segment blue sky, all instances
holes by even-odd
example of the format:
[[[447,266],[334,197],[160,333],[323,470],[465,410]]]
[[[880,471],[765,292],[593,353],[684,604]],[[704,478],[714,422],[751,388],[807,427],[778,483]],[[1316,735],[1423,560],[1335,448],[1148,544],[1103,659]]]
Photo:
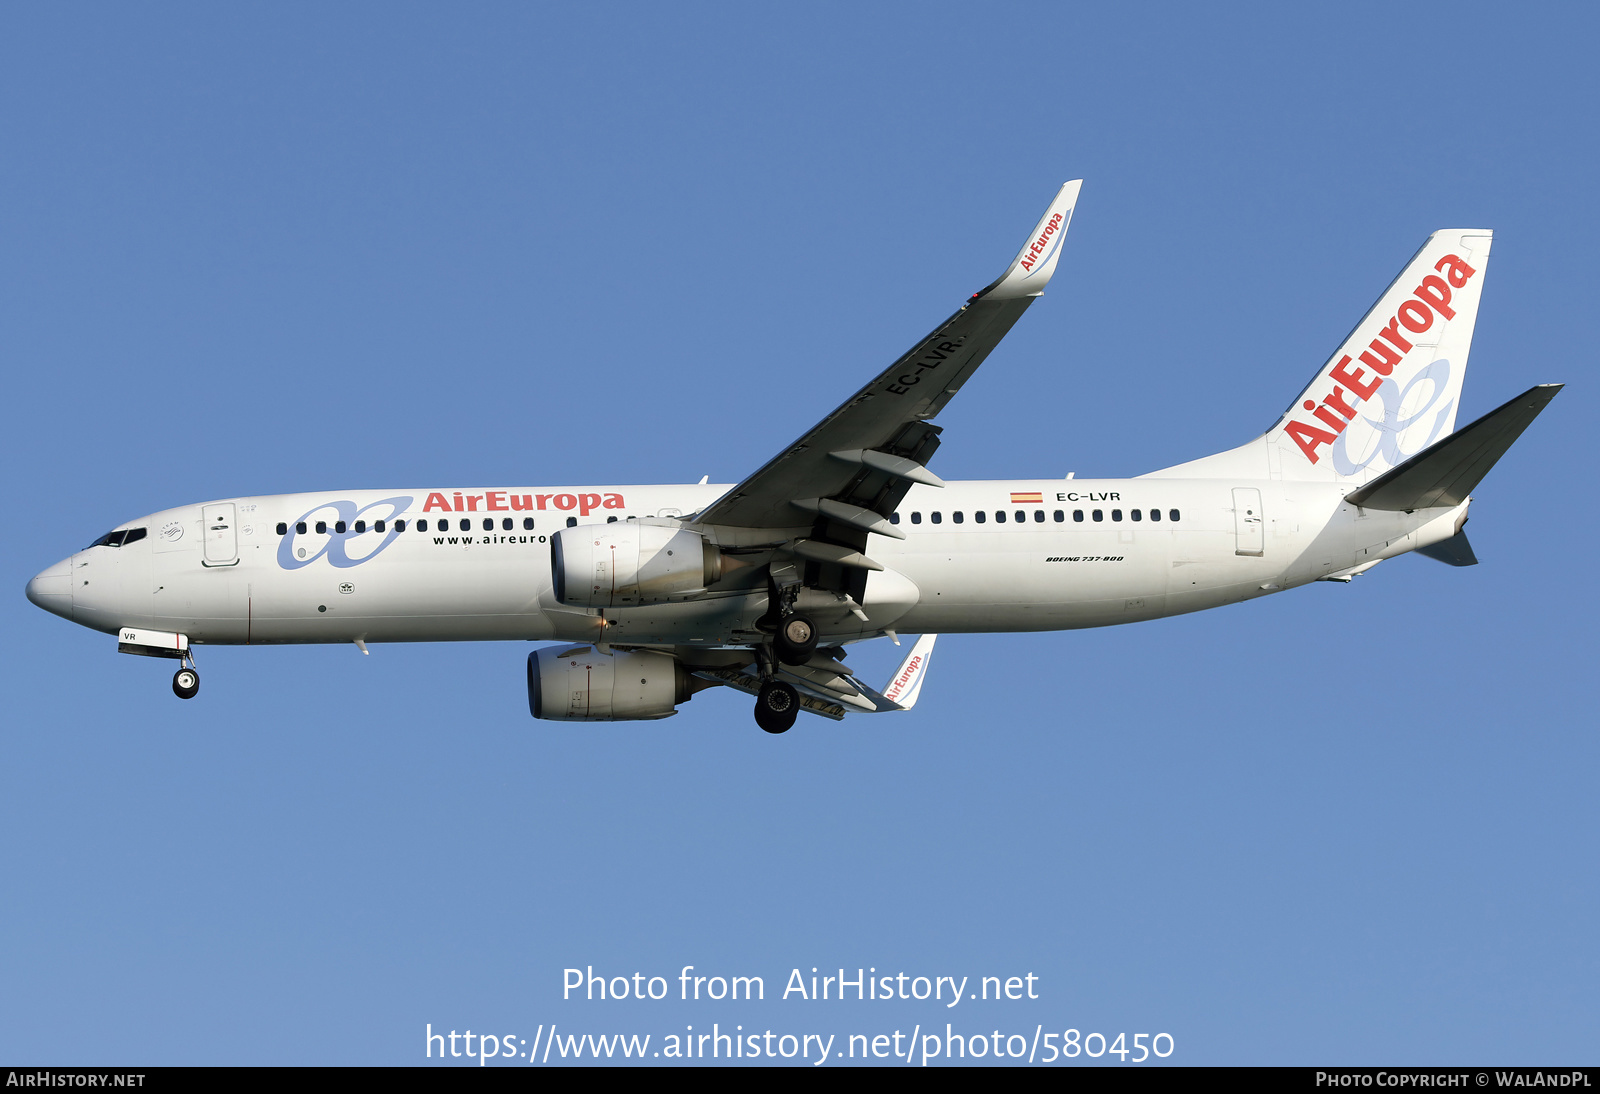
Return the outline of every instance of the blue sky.
[[[1593,461],[1595,16],[1591,7],[878,5],[86,5],[12,6],[0,14],[0,351],[10,535],[0,536],[6,716],[0,763],[0,1059],[33,1063],[419,1063],[425,1029],[665,1034],[711,1026],[848,1036],[952,1022],[958,1032],[1169,1032],[1181,1063],[1594,1062],[1599,1015],[1593,504],[1577,485]],[[943,477],[1132,475],[1239,444],[1269,425],[1430,230],[1468,225],[1497,231],[1462,409],[1463,423],[1539,381],[1570,385],[1476,492],[1473,570],[1402,557],[1361,578],[1193,616],[1097,632],[946,637],[916,713],[759,734],[743,697],[707,692],[664,723],[566,726],[527,717],[521,644],[202,650],[205,690],[192,704],[171,697],[166,668],[31,607],[25,580],[119,522],[174,504],[242,494],[441,483],[734,481],[766,460],[1003,268],[1057,185],[1087,180],[1055,282],[944,416]],[[775,998],[793,967],[1038,978],[1037,1001],[812,1004]],[[688,966],[766,979],[761,1004],[562,1001],[564,967],[675,977]],[[898,652],[879,642],[851,659],[886,677]]]

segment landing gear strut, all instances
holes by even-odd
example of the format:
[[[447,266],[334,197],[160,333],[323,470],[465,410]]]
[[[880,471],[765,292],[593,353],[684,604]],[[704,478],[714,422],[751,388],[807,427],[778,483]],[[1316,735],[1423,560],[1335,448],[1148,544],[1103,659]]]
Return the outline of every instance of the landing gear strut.
[[[179,669],[174,675],[172,685],[175,695],[182,699],[191,699],[196,695],[199,689],[199,677],[197,672],[191,667],[186,666]]]
[[[768,679],[760,688],[755,707],[755,719],[759,727],[768,733],[780,734],[793,727],[800,709],[799,695],[792,686],[780,680]]]
[[[768,570],[769,599],[767,612],[756,621],[757,629],[771,633],[771,639],[756,649],[762,681],[755,708],[755,719],[759,727],[768,733],[781,734],[794,726],[801,706],[800,696],[792,685],[776,678],[777,664],[799,666],[808,663],[818,645],[818,629],[811,619],[792,610],[801,588],[799,573],[792,564]]]

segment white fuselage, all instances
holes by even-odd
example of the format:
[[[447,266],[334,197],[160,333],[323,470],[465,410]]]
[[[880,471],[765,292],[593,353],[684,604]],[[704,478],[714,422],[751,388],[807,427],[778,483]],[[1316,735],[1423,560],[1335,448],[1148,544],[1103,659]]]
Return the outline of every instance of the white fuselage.
[[[554,598],[548,537],[574,520],[579,524],[695,514],[729,490],[725,485],[359,491],[244,497],[162,511],[124,525],[147,530],[135,543],[84,549],[36,578],[29,595],[56,613],[106,633],[133,626],[183,634],[196,644],[498,640],[607,640],[614,643],[745,644],[767,595],[747,588],[682,602],[603,610],[566,607]],[[1296,481],[1144,479],[972,481],[911,488],[895,515],[904,540],[872,535],[866,553],[886,570],[871,576],[859,610],[818,616],[830,641],[858,641],[891,629],[912,633],[1036,631],[1112,625],[1212,608],[1335,576],[1450,537],[1459,529],[1467,505],[1406,513],[1364,510],[1343,502],[1349,486]]]

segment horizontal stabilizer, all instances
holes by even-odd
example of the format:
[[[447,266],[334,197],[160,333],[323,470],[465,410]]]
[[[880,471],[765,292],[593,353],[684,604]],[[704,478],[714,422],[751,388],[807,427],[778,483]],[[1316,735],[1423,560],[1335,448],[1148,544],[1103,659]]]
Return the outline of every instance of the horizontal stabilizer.
[[[1455,506],[1463,502],[1526,428],[1562,388],[1562,384],[1548,384],[1535,387],[1434,444],[1347,496],[1347,501],[1365,508],[1396,511]]]
[[[1478,561],[1464,532],[1459,532],[1450,538],[1434,544],[1417,549],[1417,553],[1453,566],[1468,566],[1477,565]]]

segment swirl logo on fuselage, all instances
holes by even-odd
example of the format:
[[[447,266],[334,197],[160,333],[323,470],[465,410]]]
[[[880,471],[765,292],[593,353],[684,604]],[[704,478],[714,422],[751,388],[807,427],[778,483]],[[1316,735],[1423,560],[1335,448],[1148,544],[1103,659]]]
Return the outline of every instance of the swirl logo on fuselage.
[[[278,565],[287,570],[303,568],[324,557],[334,567],[349,568],[370,560],[389,546],[400,533],[392,526],[384,533],[368,530],[354,531],[356,521],[376,508],[385,510],[374,515],[374,519],[389,522],[410,508],[414,499],[410,496],[395,496],[359,506],[353,501],[339,500],[320,503],[288,525],[287,534],[281,539],[277,554]],[[300,546],[298,528],[303,522],[310,529],[320,513],[329,530],[323,533],[308,533],[307,540],[319,544],[313,552],[309,546]],[[336,531],[340,522],[344,523],[345,531]]]

